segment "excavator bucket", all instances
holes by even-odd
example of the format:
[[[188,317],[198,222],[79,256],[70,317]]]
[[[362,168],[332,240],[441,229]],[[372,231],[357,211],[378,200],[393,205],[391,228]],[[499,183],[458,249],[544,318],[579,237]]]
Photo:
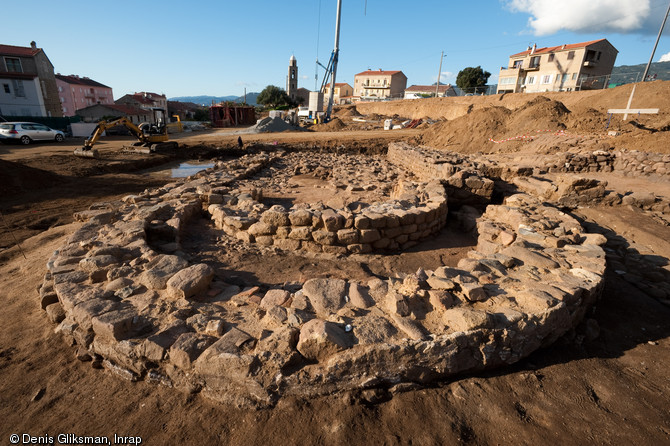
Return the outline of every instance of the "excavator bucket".
[[[74,155],[79,157],[92,158],[98,158],[98,152],[97,150],[83,147],[82,148],[78,148],[74,150]]]
[[[151,145],[151,151],[154,152],[166,151],[178,148],[178,143],[174,141],[166,141],[168,142],[164,142],[156,143]]]

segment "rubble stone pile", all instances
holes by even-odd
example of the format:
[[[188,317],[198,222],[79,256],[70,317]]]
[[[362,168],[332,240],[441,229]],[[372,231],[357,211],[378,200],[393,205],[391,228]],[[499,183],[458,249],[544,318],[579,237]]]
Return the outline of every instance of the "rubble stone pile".
[[[356,213],[308,206],[303,209],[265,208],[254,191],[229,193],[236,182],[256,175],[276,159],[268,154],[250,155],[191,178],[112,203],[101,203],[76,216],[84,223],[50,259],[40,293],[42,307],[57,325],[56,331],[80,347],[80,357],[88,356],[116,374],[131,380],[143,379],[189,391],[198,391],[218,401],[254,406],[274,405],[284,395],[307,397],[345,391],[362,392],[369,389],[405,386],[513,363],[557,339],[580,322],[585,312],[601,294],[605,269],[604,236],[586,233],[575,219],[529,194],[510,195],[502,205],[489,205],[477,223],[479,243],[455,268],[421,269],[402,278],[374,278],[366,282],[331,278],[309,278],[299,286],[236,286],[221,281],[215,264],[195,263],[180,248],[180,237],[207,208],[217,225],[253,236],[256,243],[290,241],[340,247],[354,253],[353,245],[373,245],[395,230],[406,237],[428,234],[445,221],[448,190],[442,184],[465,188],[480,199],[490,195],[490,181],[469,168],[463,182],[451,181],[458,171],[432,158],[419,160],[420,149],[389,148],[389,159],[417,170],[443,170],[437,181],[397,182],[391,201],[374,204]],[[247,216],[229,215],[228,205],[248,209]],[[481,180],[475,186],[468,178]]]

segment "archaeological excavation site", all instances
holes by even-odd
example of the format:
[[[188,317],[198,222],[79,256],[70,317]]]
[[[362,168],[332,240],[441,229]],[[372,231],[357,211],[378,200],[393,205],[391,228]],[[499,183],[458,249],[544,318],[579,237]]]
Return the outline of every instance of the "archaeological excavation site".
[[[336,109],[333,121],[297,131],[208,130],[174,137],[180,148],[165,153],[129,153],[122,138],[98,143],[99,158],[81,158],[52,151],[29,156],[11,148],[0,160],[4,213],[20,244],[3,231],[0,272],[6,279],[6,304],[0,366],[17,386],[5,389],[33,422],[58,409],[59,422],[91,427],[94,422],[77,416],[83,408],[125,427],[132,416],[141,435],[190,443],[220,438],[220,430],[237,445],[261,425],[268,442],[280,434],[296,445],[354,441],[347,432],[363,431],[376,444],[398,444],[385,434],[400,426],[423,443],[513,444],[517,431],[529,439],[585,438],[579,430],[587,422],[595,438],[618,439],[620,423],[629,427],[625,439],[645,445],[666,437],[663,430],[649,432],[637,428],[650,420],[662,427],[667,390],[667,318],[670,301],[670,146],[667,111],[633,120],[610,119],[602,110],[625,101],[630,90],[609,91],[455,98],[363,104]],[[666,82],[639,89],[640,98],[670,97]],[[384,131],[383,121],[416,123],[416,127]],[[312,434],[292,424],[318,425]],[[179,437],[184,425],[199,435]]]
[[[603,235],[589,233],[572,217],[540,196],[521,191],[505,194],[502,185],[529,177],[528,168],[495,165],[466,156],[392,142],[386,154],[376,156],[277,150],[246,155],[182,180],[113,202],[102,202],[74,215],[83,224],[48,260],[48,270],[40,290],[42,306],[66,338],[104,367],[132,381],[142,379],[178,389],[198,390],[215,400],[242,405],[270,406],[285,395],[309,397],[339,392],[410,386],[513,363],[575,328],[600,296],[606,267]],[[457,239],[471,242],[448,267],[435,260],[408,271],[387,261],[381,271],[331,266],[338,262],[376,265],[375,259],[408,251],[449,251],[448,243],[435,243],[439,233],[448,229]],[[576,191],[604,195],[602,185],[573,182],[554,191],[555,202],[569,200]],[[231,270],[225,259],[232,253],[241,257],[256,252],[256,266],[245,271]],[[281,268],[282,256],[303,258],[312,268]]]

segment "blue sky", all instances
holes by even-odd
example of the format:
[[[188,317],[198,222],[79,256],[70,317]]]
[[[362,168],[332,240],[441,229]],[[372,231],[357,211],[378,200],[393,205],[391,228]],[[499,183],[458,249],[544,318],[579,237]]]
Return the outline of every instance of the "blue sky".
[[[112,2],[72,1],[59,2],[22,0],[4,6],[0,43],[27,47],[33,39],[46,52],[58,73],[87,76],[113,88],[115,98],[137,91],[164,93],[169,97],[197,95],[242,95],[245,89],[258,92],[270,84],[285,88],[288,63],[291,54],[297,58],[299,69],[299,86],[314,90],[316,57],[326,65],[334,44],[336,0],[152,1],[133,2],[124,0]],[[507,64],[508,55],[523,51],[533,42],[542,47],[607,38],[620,52],[615,65],[633,65],[648,62],[662,20],[670,0],[494,0],[473,2],[434,0],[408,2],[391,0],[342,0],[342,14],[338,81],[353,84],[354,74],[368,69],[401,70],[408,76],[408,84],[433,84],[437,79],[441,51],[445,52],[440,82],[453,84],[459,71],[469,66],[479,66],[493,74],[488,83],[496,83],[500,67]],[[653,60],[670,60],[670,27],[668,22]],[[319,86],[324,71],[319,69]]]

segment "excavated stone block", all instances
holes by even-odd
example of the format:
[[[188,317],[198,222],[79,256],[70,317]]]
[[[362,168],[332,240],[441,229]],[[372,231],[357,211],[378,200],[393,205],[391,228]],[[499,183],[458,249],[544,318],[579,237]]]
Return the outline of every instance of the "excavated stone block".
[[[376,303],[369,293],[367,287],[362,286],[359,284],[354,282],[350,282],[349,287],[349,297],[351,305],[358,308],[367,308],[372,306]]]
[[[189,332],[181,334],[170,348],[169,355],[171,363],[180,368],[186,370],[190,369],[192,364],[200,355],[204,350],[214,343],[215,339],[214,337],[202,334]]]
[[[207,289],[214,275],[214,271],[209,265],[203,264],[196,264],[180,271],[173,276],[167,283],[167,292],[174,298],[188,298],[204,291]]]
[[[314,319],[304,324],[300,331],[297,349],[306,359],[320,362],[339,352],[343,351],[351,347],[352,343],[351,337],[337,324],[319,319]]]
[[[168,280],[175,274],[188,266],[188,262],[182,258],[174,255],[166,255],[162,254],[153,259],[145,266],[145,271],[139,277],[139,281],[148,288],[154,290],[160,290],[166,288]]]
[[[273,306],[282,306],[287,303],[290,297],[290,293],[288,291],[279,289],[270,289],[264,296],[260,303],[260,307],[267,310]]]
[[[344,306],[345,302],[344,299],[347,289],[347,282],[341,279],[310,279],[304,283],[302,290],[303,294],[308,297],[309,301],[316,312],[317,316],[325,318],[334,313]]]

